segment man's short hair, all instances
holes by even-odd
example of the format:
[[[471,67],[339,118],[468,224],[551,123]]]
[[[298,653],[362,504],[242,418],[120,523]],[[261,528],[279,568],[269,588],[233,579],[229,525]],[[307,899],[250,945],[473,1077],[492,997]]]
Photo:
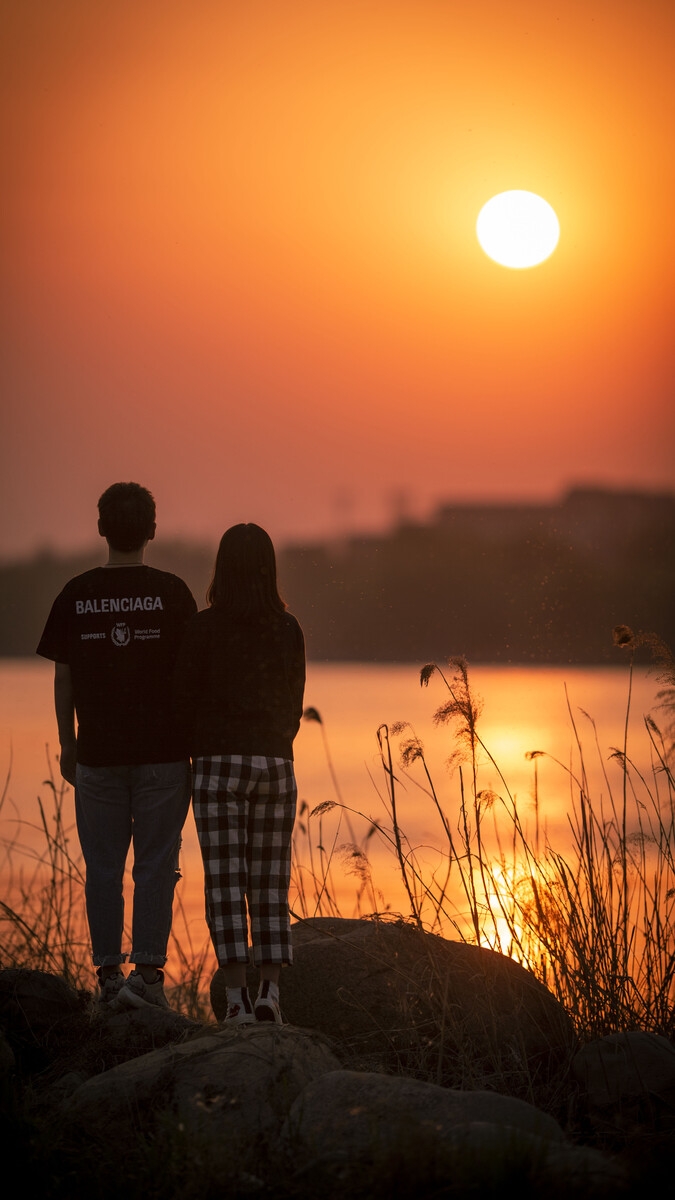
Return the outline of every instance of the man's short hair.
[[[154,531],[156,510],[154,498],[148,490],[137,483],[114,483],[102,494],[98,502],[100,532],[107,540],[113,549],[120,552],[133,552],[139,550],[151,537]]]

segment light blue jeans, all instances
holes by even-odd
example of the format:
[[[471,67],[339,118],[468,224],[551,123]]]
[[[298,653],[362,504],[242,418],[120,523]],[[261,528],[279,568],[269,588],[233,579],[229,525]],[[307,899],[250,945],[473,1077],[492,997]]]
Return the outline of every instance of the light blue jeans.
[[[91,767],[77,764],[75,797],[77,827],[86,867],[86,902],[94,966],[120,965],[128,957],[122,951],[124,916],[123,879],[127,856],[132,841],[134,857],[132,876],[134,881],[131,962],[164,966],[172,918],[173,895],[179,875],[178,862],[182,830],[189,806],[191,786],[188,761],[132,766]]]

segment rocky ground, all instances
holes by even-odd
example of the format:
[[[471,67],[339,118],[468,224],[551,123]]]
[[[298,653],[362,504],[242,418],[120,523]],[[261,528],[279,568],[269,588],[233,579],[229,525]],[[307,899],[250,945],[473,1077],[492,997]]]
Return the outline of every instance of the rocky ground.
[[[0,1067],[6,1174],[17,1167],[24,1187],[55,1198],[125,1193],[132,1197],[325,1197],[451,1197],[503,1195],[506,1187],[524,1196],[619,1197],[662,1187],[670,1181],[675,1130],[675,1048],[668,1040],[637,1030],[579,1046],[570,1019],[552,995],[529,973],[502,955],[423,934],[403,924],[319,919],[295,927],[296,965],[284,973],[281,998],[287,1025],[223,1028],[224,988],[217,973],[210,988],[215,1021],[201,1025],[165,1010],[104,1011],[56,977],[30,971],[0,970]]]

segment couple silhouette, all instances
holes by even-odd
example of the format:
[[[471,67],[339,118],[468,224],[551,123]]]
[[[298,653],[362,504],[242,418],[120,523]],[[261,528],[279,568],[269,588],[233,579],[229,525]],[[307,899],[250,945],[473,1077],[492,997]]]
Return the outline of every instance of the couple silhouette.
[[[205,874],[206,921],[227,989],[227,1023],[282,1022],[278,991],[281,967],[293,961],[288,903],[292,835],[297,797],[292,748],[302,715],[305,674],[303,631],[278,594],[275,551],[269,535],[256,524],[237,524],[222,536],[204,611],[200,611],[187,585],[176,576],[144,564],[145,549],[155,535],[156,511],[152,493],[135,483],[115,483],[104,492],[98,503],[98,529],[108,546],[108,562],[69,581],[54,602],[36,653],[55,662],[54,693],[62,776],[74,787],[77,828],[86,868],[85,898],[100,1005],[114,1007],[169,1006],[163,986],[182,829],[192,800]],[[129,961],[134,967],[125,977],[123,879],[129,848],[133,846],[133,907]],[[255,999],[248,992],[249,930],[260,985]]]

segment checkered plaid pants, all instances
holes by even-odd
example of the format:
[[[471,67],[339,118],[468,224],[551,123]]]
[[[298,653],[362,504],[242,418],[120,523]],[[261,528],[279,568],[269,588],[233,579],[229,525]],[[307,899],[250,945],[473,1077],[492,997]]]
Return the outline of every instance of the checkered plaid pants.
[[[259,756],[227,755],[193,759],[193,806],[205,873],[206,919],[219,965],[249,962],[247,904],[255,963],[292,963],[288,897],[291,867],[291,842],[295,815],[297,792],[292,760]]]

